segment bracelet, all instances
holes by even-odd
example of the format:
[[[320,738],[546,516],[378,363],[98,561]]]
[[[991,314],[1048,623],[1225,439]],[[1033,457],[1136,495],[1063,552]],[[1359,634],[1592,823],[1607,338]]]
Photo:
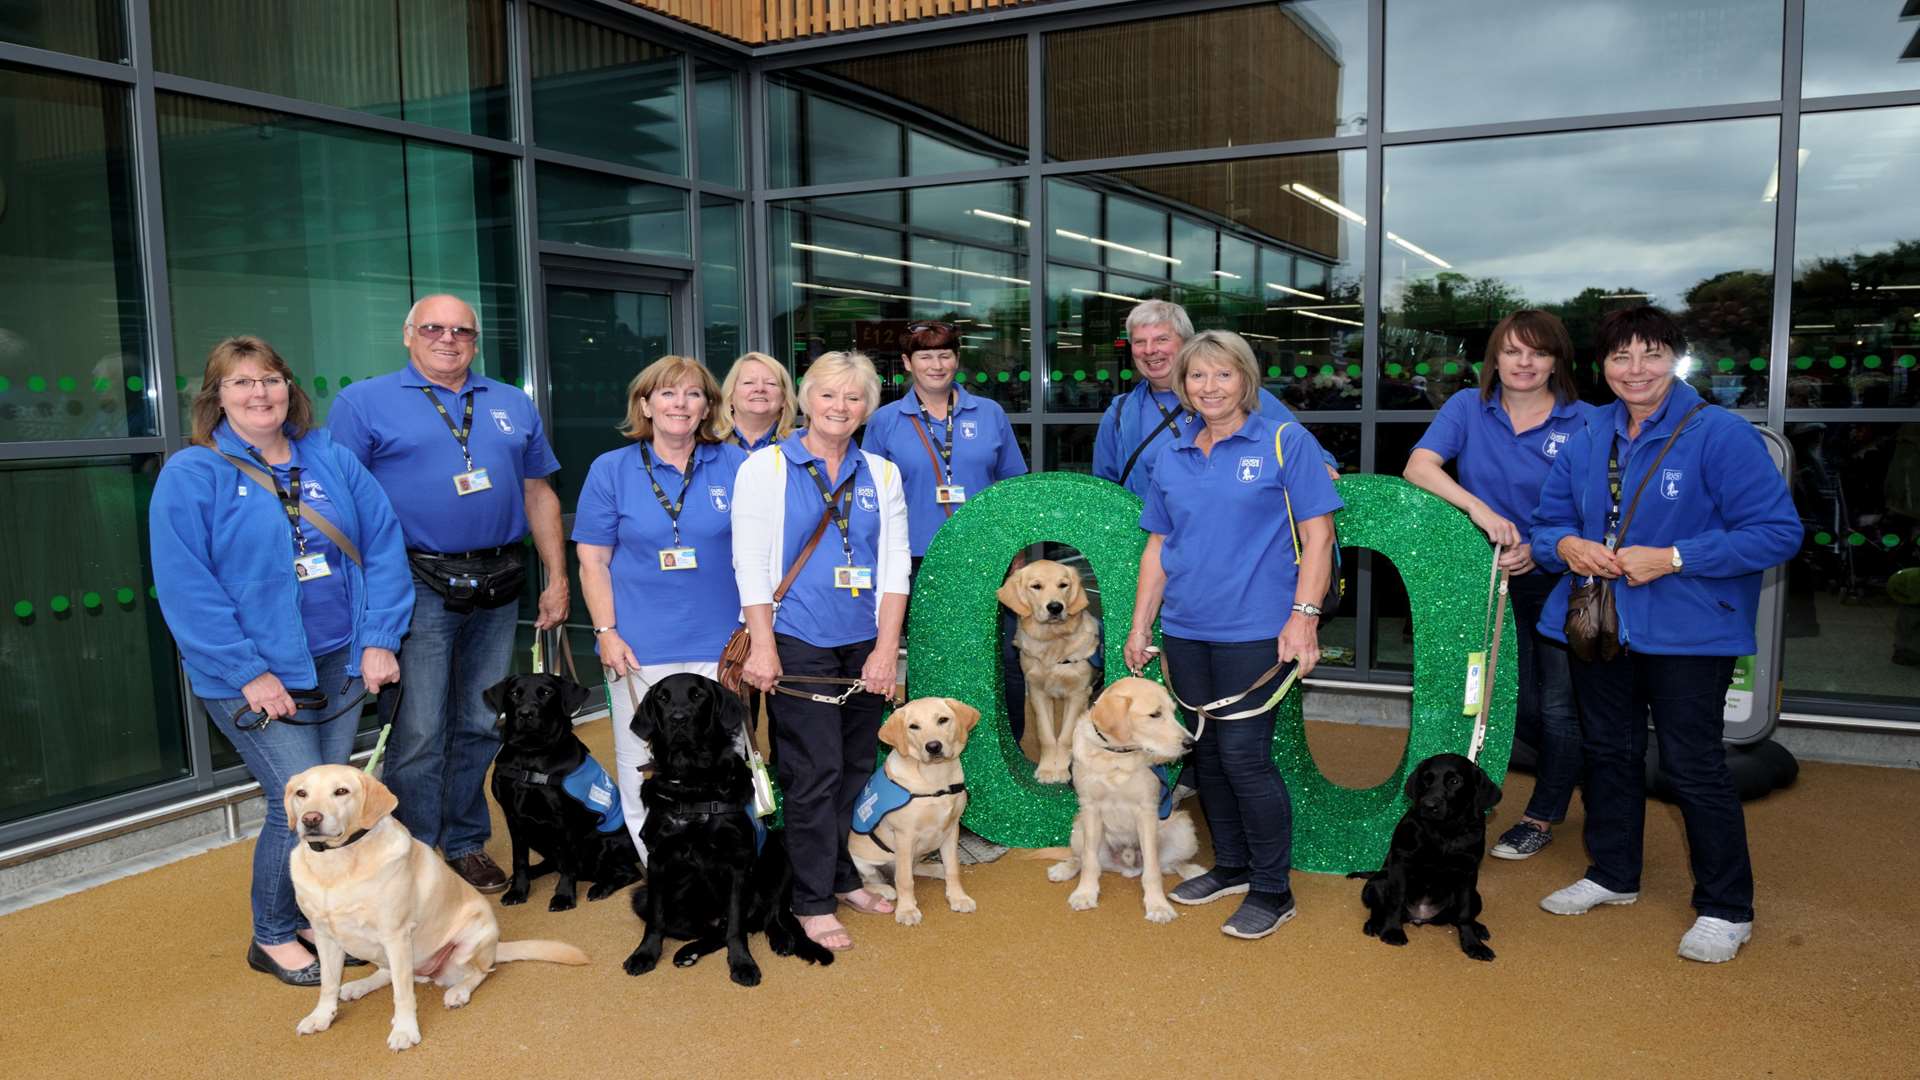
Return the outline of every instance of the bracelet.
[[[610,625],[608,626],[598,626],[593,628],[593,632],[595,636],[617,630],[616,626]]]

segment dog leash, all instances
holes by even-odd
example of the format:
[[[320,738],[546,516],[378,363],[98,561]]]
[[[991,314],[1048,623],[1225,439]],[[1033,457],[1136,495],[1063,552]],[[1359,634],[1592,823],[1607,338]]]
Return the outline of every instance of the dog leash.
[[[777,808],[777,800],[774,794],[771,774],[755,743],[757,735],[758,711],[749,705],[747,709],[747,727],[744,742],[744,756],[750,772],[752,793],[750,808],[755,818],[766,818]],[[639,713],[641,701],[636,685],[638,673],[637,667],[624,678],[634,715]],[[852,696],[851,688],[845,697]]]
[[[857,694],[865,692],[862,680],[853,678],[822,676],[782,675],[773,686],[773,692],[824,704],[838,706],[845,705]],[[785,684],[790,682],[838,685],[844,685],[848,688],[839,695],[829,695],[791,688]]]
[[[1496,677],[1510,575],[1499,564],[1504,548],[1496,543],[1493,549],[1492,567],[1483,622],[1483,640],[1487,635],[1487,626],[1491,622],[1490,645],[1486,667],[1478,688],[1478,704],[1467,757],[1477,765],[1478,757],[1483,748],[1488,726],[1489,711]]]
[[[287,691],[296,705],[296,715],[274,718],[259,710],[247,710],[237,715],[232,722],[238,731],[263,730],[275,721],[296,726],[322,726],[362,705],[369,696],[365,690],[342,708],[323,718],[315,720],[298,718],[297,711],[317,711],[324,708],[331,696],[318,688]],[[350,677],[342,687],[342,692],[353,685],[356,680]],[[251,722],[242,722],[246,717],[255,717]]]
[[[1260,715],[1275,707],[1291,690],[1298,680],[1299,666],[1297,660],[1275,664],[1255,679],[1249,687],[1238,693],[1201,705],[1194,705],[1179,697],[1172,687],[1173,678],[1167,656],[1156,647],[1149,646],[1147,651],[1160,659],[1168,693],[1178,705],[1196,715],[1198,722],[1194,732],[1196,742],[1204,732],[1207,720],[1224,721],[1244,719]],[[1287,672],[1273,692],[1262,704],[1233,713],[1223,713],[1219,711],[1245,702],[1260,687],[1283,672]]]

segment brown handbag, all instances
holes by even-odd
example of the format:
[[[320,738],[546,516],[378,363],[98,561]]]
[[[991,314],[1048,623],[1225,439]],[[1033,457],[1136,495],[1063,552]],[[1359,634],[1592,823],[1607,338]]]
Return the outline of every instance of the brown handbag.
[[[731,634],[724,645],[717,666],[717,679],[723,687],[736,694],[742,693],[744,686],[744,669],[750,650],[750,634],[744,624]],[[774,591],[772,601],[775,610],[795,581],[799,572],[818,545],[833,517],[830,507],[823,515],[815,530]]]
[[[1611,661],[1620,654],[1617,613],[1613,591],[1613,579],[1589,577],[1572,586],[1568,599],[1564,632],[1569,649],[1576,658],[1586,663]],[[1686,414],[1669,437],[1635,491],[1616,534],[1616,547],[1625,536],[1642,493],[1685,426],[1707,403],[1702,401]]]

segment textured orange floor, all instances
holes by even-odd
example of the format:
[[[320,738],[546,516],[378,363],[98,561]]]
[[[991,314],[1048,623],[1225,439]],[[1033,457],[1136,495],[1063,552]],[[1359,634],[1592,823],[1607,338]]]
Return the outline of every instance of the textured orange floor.
[[[0,919],[0,1071],[10,1077],[510,1076],[514,1077],[1143,1076],[1920,1077],[1920,949],[1913,932],[1914,884],[1920,880],[1920,772],[1807,764],[1797,787],[1748,806],[1760,895],[1756,938],[1736,962],[1714,968],[1678,960],[1673,949],[1691,920],[1678,814],[1658,803],[1649,812],[1648,875],[1640,904],[1567,920],[1540,912],[1535,901],[1584,870],[1575,817],[1558,842],[1527,863],[1488,862],[1481,881],[1498,961],[1467,961],[1448,929],[1419,929],[1403,950],[1361,936],[1357,881],[1301,874],[1295,880],[1302,915],[1265,942],[1241,943],[1217,933],[1228,905],[1186,910],[1168,927],[1142,921],[1137,888],[1110,878],[1099,910],[1075,914],[1039,863],[1014,855],[966,874],[980,912],[956,916],[932,892],[922,927],[849,915],[859,945],[826,971],[773,957],[755,940],[767,981],[751,991],[730,984],[720,957],[631,979],[618,967],[640,932],[622,896],[557,916],[544,911],[550,878],[527,906],[501,910],[506,937],[561,937],[593,955],[589,968],[505,964],[455,1013],[422,994],[423,1045],[398,1056],[384,1049],[391,993],[345,1005],[331,1032],[300,1038],[293,1031],[315,992],[284,987],[245,968],[247,842]],[[1392,730],[1313,724],[1312,744],[1331,776],[1350,782],[1375,781],[1391,767],[1405,736]],[[1524,803],[1531,779],[1515,776],[1495,823],[1504,828]],[[581,729],[602,760],[612,760],[604,721]]]

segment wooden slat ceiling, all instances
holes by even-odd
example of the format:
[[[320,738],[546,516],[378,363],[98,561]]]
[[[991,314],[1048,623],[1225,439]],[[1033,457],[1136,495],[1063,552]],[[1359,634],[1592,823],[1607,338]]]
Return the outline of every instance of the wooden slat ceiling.
[[[956,14],[1036,4],[1045,0],[629,0],[634,4],[749,44],[768,44],[842,31],[898,24]]]

